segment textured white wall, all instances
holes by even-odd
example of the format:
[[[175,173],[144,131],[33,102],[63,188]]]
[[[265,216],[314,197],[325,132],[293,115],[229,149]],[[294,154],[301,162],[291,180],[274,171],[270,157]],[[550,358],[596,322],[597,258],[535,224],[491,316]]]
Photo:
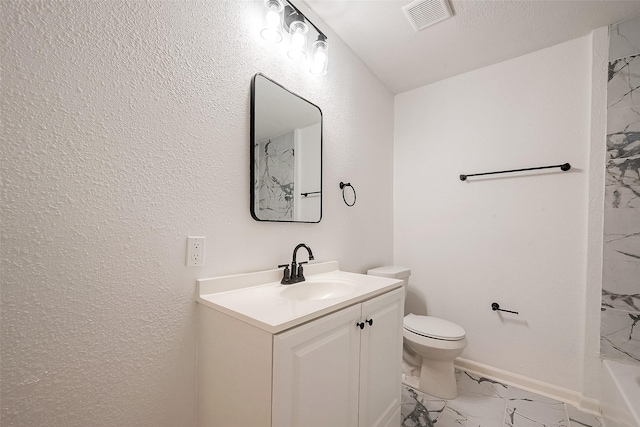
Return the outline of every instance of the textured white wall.
[[[258,34],[263,7],[261,1],[104,1],[1,1],[3,65],[2,94],[2,290],[1,404],[3,426],[195,426],[196,401],[195,284],[196,278],[266,269],[289,260],[295,243],[306,242],[313,248],[317,260],[339,260],[343,269],[360,272],[392,261],[392,179],[393,97],[350,50],[330,31],[330,72],[320,80],[291,65],[277,49],[263,42]],[[324,114],[324,210],[321,224],[279,224],[254,222],[249,213],[249,127],[250,79],[255,72],[262,72],[321,107]],[[206,267],[185,268],[185,238],[188,234],[207,237]],[[340,181],[350,181],[359,193],[355,208],[344,206],[338,185]]]
[[[407,308],[452,320],[465,328],[469,343],[462,357],[579,392],[581,386],[584,345],[589,148],[590,144],[591,38],[585,37],[397,95],[395,101],[394,196],[394,220],[395,262],[412,268]],[[457,175],[565,163],[571,162],[571,172],[547,171],[460,180]],[[520,316],[500,316],[489,307],[496,300],[503,308],[519,311]]]

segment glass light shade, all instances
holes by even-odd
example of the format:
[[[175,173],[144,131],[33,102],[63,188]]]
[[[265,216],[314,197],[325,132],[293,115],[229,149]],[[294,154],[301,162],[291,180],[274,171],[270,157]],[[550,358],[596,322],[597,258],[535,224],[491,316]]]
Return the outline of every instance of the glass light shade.
[[[289,28],[289,32],[291,36],[290,46],[288,52],[289,58],[296,60],[302,60],[306,58],[306,54],[305,49],[307,39],[308,29],[307,24],[301,21],[295,21],[290,24]]]
[[[261,34],[262,38],[270,42],[277,43],[282,40],[281,27],[281,17],[284,6],[283,2],[280,0],[265,0],[265,5],[268,10],[266,14],[266,27],[261,30]]]
[[[313,60],[311,65],[310,72],[314,75],[318,76],[322,76],[327,73],[328,57],[328,45],[326,40],[319,39],[313,43]]]

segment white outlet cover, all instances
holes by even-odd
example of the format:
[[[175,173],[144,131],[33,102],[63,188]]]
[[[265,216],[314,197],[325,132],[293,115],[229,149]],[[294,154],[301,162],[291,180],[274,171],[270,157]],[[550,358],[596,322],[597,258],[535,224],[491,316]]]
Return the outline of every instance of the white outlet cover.
[[[205,237],[199,236],[187,236],[186,266],[200,266],[204,265],[205,247]]]

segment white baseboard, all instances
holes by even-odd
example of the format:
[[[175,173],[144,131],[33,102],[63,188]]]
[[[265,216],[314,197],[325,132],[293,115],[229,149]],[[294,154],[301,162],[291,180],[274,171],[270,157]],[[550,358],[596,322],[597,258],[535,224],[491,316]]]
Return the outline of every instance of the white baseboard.
[[[596,415],[600,415],[600,403],[598,400],[584,397],[578,392],[547,383],[527,377],[490,366],[462,358],[455,359],[455,366],[466,371],[509,385],[573,405],[583,411],[591,413]]]

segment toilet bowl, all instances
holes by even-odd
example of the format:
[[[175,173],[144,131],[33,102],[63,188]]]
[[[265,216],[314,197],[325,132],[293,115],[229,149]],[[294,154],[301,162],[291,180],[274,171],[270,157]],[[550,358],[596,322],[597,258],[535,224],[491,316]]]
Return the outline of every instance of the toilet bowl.
[[[410,313],[405,316],[403,323],[403,363],[407,367],[403,371],[403,380],[406,384],[432,396],[445,399],[452,399],[457,397],[457,386],[455,376],[454,360],[461,354],[467,344],[465,329],[454,323],[437,317],[417,315]],[[378,276],[403,279],[406,293],[410,270],[400,266],[386,266],[369,270],[368,274]]]
[[[409,313],[405,318],[403,324],[403,344],[420,357],[418,389],[423,392],[433,396],[445,399],[452,399],[457,397],[457,387],[455,376],[454,360],[461,354],[467,344],[464,329],[452,322],[430,316],[420,316]],[[408,359],[405,352],[405,361],[414,364],[415,358]]]

